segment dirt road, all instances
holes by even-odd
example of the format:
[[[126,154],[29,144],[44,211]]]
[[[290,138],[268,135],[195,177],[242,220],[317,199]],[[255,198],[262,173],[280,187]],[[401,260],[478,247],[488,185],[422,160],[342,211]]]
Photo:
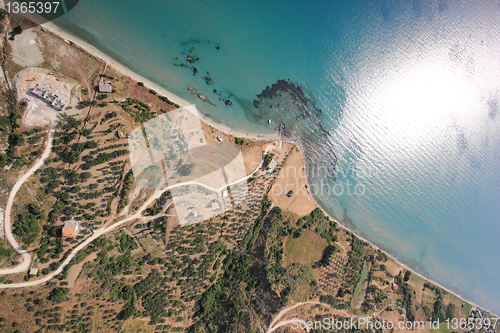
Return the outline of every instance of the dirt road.
[[[11,223],[11,211],[14,199],[17,193],[26,180],[36,172],[44,163],[50,154],[56,126],[57,122],[57,119],[53,121],[49,134],[49,139],[46,148],[38,162],[25,174],[15,183],[9,195],[5,210],[4,226],[6,239],[10,244],[21,256],[24,261],[16,266],[9,268],[0,269],[0,275],[19,273],[27,271],[29,268],[31,260],[31,255],[19,245],[12,234]]]
[[[299,324],[301,323],[305,325],[306,321],[301,319],[294,320],[278,321],[283,315],[297,307],[307,304],[318,304],[326,306],[331,308],[332,307],[328,304],[317,301],[307,301],[305,302],[301,302],[289,307],[282,310],[279,313],[271,323],[266,333],[270,333],[274,331],[280,327],[290,324],[294,324],[295,323]],[[333,314],[338,315],[345,317],[358,317],[341,310],[333,309]],[[309,333],[309,329],[305,329],[308,331]]]
[[[79,251],[96,239],[102,235],[129,221],[139,218],[141,215],[143,210],[147,208],[152,202],[160,197],[163,191],[157,191],[146,201],[136,213],[108,227],[104,227],[99,229],[94,232],[94,234],[78,245],[63,262],[59,267],[59,268],[48,275],[40,279],[26,282],[9,284],[0,284],[0,289],[15,288],[28,287],[46,283],[51,279],[57,276],[69,263]]]
[[[48,275],[40,279],[26,282],[9,284],[0,284],[0,289],[17,288],[33,286],[46,283],[51,279],[57,276],[71,261],[77,253],[94,240],[106,233],[125,223],[136,219],[142,216],[142,212],[155,200],[159,198],[165,191],[175,187],[195,184],[207,187],[206,185],[195,181],[171,185],[164,190],[159,191],[155,191],[153,195],[142,205],[136,213],[119,221],[112,225],[95,230],[94,234],[81,243],[71,251],[70,255],[63,261],[59,268]],[[9,227],[9,232],[16,247],[22,251],[26,258],[21,264],[15,267],[0,271],[3,274],[9,274],[22,272],[27,270],[31,259],[30,255],[19,246],[10,233],[10,224]],[[16,191],[12,191],[9,197],[10,202],[12,202],[15,194],[25,180],[37,170],[29,169],[31,170],[18,181],[19,185]],[[261,167],[262,162],[256,169],[246,176],[228,185],[246,180],[250,177]],[[221,190],[225,187],[221,187],[220,189],[212,189],[215,190]],[[5,273],[6,270],[10,270],[10,273]],[[9,216],[6,209],[6,217]],[[43,164],[42,159],[39,165]],[[9,210],[9,212],[12,205],[11,203]],[[55,130],[55,125],[53,127]]]

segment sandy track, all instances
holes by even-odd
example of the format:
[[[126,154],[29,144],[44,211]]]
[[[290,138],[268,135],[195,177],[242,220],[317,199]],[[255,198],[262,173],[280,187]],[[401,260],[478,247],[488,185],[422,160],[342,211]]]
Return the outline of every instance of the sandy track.
[[[155,200],[159,198],[166,191],[175,187],[189,185],[192,183],[207,187],[205,184],[194,182],[187,182],[185,183],[177,184],[170,186],[163,190],[159,191],[155,191],[153,195],[142,205],[136,213],[110,226],[101,228],[95,231],[94,234],[81,243],[71,251],[70,255],[62,262],[58,269],[41,279],[26,282],[9,284],[0,284],[0,289],[28,287],[46,283],[47,282],[58,275],[71,261],[80,250],[102,235],[127,222],[140,218],[144,210]],[[19,250],[25,260],[18,266],[0,271],[0,274],[8,274],[17,273],[25,271],[29,268],[29,264],[31,260],[31,256],[17,244],[10,232],[10,225],[9,228],[9,232],[13,242],[12,246]],[[9,197],[10,202],[12,202],[18,190],[27,178],[35,172],[43,163],[44,159],[37,164],[41,164],[35,169],[33,168],[18,181],[19,185],[16,191],[12,191]],[[250,177],[263,165],[261,163],[253,172],[233,183],[244,181]],[[49,151],[50,154],[51,141],[50,140]],[[51,127],[55,130],[55,124]],[[51,128],[51,134],[53,138],[53,132]],[[9,212],[12,205],[11,203],[9,210]]]
[[[294,323],[305,323],[305,321],[300,319],[294,320],[292,323],[292,320],[281,321],[277,322],[283,315],[297,307],[307,304],[317,304],[327,306],[331,308],[332,307],[328,304],[317,301],[307,301],[305,302],[301,302],[289,307],[282,310],[279,313],[271,323],[266,333],[270,333],[283,326]],[[334,309],[334,314],[341,315],[345,317],[358,317],[341,310]],[[306,330],[309,331],[309,329]]]
[[[26,180],[36,172],[44,163],[50,154],[57,122],[57,118],[52,124],[49,134],[49,139],[45,150],[37,163],[15,183],[9,195],[5,210],[4,226],[6,238],[12,247],[21,255],[23,262],[11,268],[0,269],[0,275],[1,275],[18,273],[28,271],[31,260],[30,254],[19,245],[12,234],[11,225],[11,211],[14,199],[17,193]]]

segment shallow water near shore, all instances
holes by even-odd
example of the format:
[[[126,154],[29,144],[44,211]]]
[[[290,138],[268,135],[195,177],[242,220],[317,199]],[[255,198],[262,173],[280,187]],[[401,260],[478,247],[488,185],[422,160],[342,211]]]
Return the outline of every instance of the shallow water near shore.
[[[284,122],[286,136],[301,138],[312,192],[321,206],[340,221],[379,247],[397,256],[398,260],[471,301],[500,314],[500,259],[498,255],[500,245],[500,114],[500,7],[493,1],[484,1],[479,4],[466,1],[345,1],[325,2],[290,1],[286,4],[257,1],[251,3],[186,1],[153,2],[85,0],[66,15],[52,22],[60,28],[87,42],[132,70],[196,105],[200,112],[238,131],[266,134],[276,132],[279,124]],[[255,97],[282,79],[290,79],[288,94],[260,99]],[[186,89],[191,85],[211,102],[204,102]],[[200,59],[191,64],[185,62],[188,54]],[[220,98],[230,99],[233,104],[228,107]],[[214,84],[208,85],[203,77],[210,77]],[[199,71],[193,75],[193,66]]]

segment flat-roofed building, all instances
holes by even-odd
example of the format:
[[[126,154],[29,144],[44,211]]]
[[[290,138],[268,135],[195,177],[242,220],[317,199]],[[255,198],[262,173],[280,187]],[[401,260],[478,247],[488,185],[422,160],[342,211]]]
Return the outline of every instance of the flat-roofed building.
[[[102,81],[102,79],[99,83],[98,88],[99,92],[104,93],[112,93],[112,88],[111,81]]]

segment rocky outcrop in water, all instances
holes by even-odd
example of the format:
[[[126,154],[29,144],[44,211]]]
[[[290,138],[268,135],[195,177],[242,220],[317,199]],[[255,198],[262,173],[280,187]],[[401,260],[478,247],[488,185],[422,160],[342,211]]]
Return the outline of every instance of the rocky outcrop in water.
[[[213,83],[212,77],[211,79],[209,76],[206,76],[204,77],[203,77],[208,85],[214,84]]]
[[[287,95],[295,104],[296,108],[301,111],[302,116],[310,117],[310,112],[308,108],[309,100],[306,96],[303,89],[300,85],[294,83],[283,79],[278,81],[270,87],[268,86],[264,89],[262,93],[256,96],[259,100],[266,99],[271,99],[276,98],[280,95],[283,96]],[[260,103],[257,99],[253,103],[255,108],[258,108]],[[276,101],[276,107],[279,107],[279,103]]]
[[[311,145],[315,147],[314,153],[309,156],[311,159],[318,160],[317,162],[322,165],[328,162],[328,167],[325,171],[327,175],[334,174],[337,158],[332,141],[330,132],[324,127],[321,121],[321,116],[322,110],[316,107],[316,103],[311,93],[309,92],[300,85],[289,80],[282,79],[269,86],[268,86],[252,101],[247,101],[247,114],[250,120],[260,123],[268,122],[267,126],[274,126],[280,133],[283,137],[288,138],[300,139],[307,147]],[[243,103],[238,101],[240,105]]]
[[[187,56],[187,60],[189,63],[193,63],[198,60],[200,59],[198,58],[194,58],[193,56],[189,55]]]

